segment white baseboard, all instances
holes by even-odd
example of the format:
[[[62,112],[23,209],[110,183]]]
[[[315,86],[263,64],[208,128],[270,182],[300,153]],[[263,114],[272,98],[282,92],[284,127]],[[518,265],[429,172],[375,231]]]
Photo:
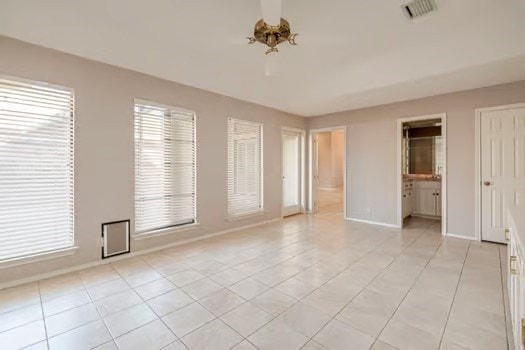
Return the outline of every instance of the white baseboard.
[[[368,220],[359,219],[347,217],[346,216],[346,220],[356,222],[368,224],[381,226],[393,228],[400,228],[398,225],[381,222],[372,221]]]
[[[464,236],[450,233],[446,233],[446,236],[449,237],[457,238],[462,239],[477,241],[480,241],[477,238],[473,237]]]
[[[282,220],[282,218],[278,217],[273,219],[229,229],[208,234],[167,244],[147,249],[136,251],[132,251],[131,253],[88,263],[74,266],[28,277],[0,284],[0,290],[11,287],[40,280],[74,272],[89,268],[107,264],[113,262],[122,260],[147,254],[161,250],[202,240],[254,227]]]
[[[437,220],[442,220],[442,217],[440,216],[428,215],[420,214],[416,214],[414,213],[410,215],[413,217],[426,219]]]

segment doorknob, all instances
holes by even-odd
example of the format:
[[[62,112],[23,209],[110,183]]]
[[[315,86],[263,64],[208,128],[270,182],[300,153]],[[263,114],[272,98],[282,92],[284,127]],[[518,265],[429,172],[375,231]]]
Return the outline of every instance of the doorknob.
[[[489,181],[484,181],[483,184],[485,186],[489,186],[493,184]]]

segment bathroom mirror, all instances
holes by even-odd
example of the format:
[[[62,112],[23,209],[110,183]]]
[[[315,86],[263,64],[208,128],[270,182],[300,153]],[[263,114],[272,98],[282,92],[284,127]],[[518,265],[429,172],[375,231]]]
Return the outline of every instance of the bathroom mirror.
[[[442,171],[442,144],[441,127],[439,120],[409,123],[404,124],[403,134],[404,162],[404,173],[411,175],[425,175],[440,176]]]

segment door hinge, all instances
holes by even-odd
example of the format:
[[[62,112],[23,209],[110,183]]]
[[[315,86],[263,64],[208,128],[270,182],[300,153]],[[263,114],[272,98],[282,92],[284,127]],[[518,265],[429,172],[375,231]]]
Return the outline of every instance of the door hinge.
[[[510,241],[510,229],[506,228],[504,231],[505,235],[505,241],[508,242]]]
[[[517,257],[515,256],[510,256],[509,261],[509,266],[510,274],[512,275],[516,275],[518,274],[517,261]]]

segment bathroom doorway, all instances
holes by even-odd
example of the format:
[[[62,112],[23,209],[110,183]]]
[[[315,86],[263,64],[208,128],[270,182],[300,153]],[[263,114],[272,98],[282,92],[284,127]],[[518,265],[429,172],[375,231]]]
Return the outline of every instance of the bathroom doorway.
[[[345,210],[346,176],[346,128],[342,127],[336,127],[325,129],[316,129],[311,131],[311,192],[311,207],[313,213],[329,214],[340,215],[344,217]]]
[[[398,226],[402,228],[416,218],[430,219],[440,222],[442,235],[446,234],[447,230],[446,219],[446,179],[446,114],[424,116],[398,119],[397,135],[398,193]]]

